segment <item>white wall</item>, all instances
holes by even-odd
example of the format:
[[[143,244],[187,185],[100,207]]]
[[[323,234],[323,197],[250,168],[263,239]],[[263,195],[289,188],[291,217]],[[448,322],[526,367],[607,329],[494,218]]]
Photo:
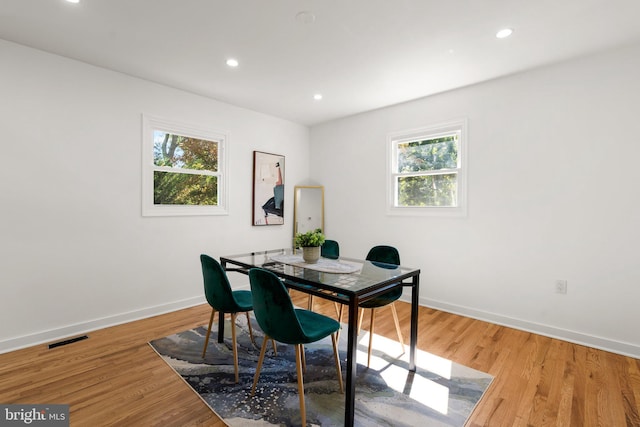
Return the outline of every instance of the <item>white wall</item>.
[[[0,41],[0,118],[1,142],[0,189],[2,197],[0,213],[0,352],[194,304],[204,302],[199,256],[200,252],[214,256],[280,247],[290,244],[292,231],[293,186],[308,179],[309,128],[293,123],[3,41]],[[229,216],[150,218],[141,216],[141,113],[221,130],[229,136]],[[285,186],[285,226],[252,227],[252,150],[286,155]],[[247,285],[246,277],[236,274],[234,284]]]
[[[640,267],[638,244],[640,240],[640,169],[637,165],[640,158],[640,44],[596,56],[584,58],[316,126],[311,129],[312,177],[326,186],[326,230],[329,238],[340,240],[341,254],[362,257],[372,245],[386,243],[399,247],[403,264],[421,268],[421,304],[640,357]],[[467,218],[394,217],[385,215],[386,163],[386,133],[425,126],[461,117],[469,118],[468,157],[468,214]],[[568,279],[568,294],[560,295],[554,293],[555,279]]]
[[[399,247],[404,264],[422,268],[421,300],[423,304],[640,357],[638,242],[640,238],[640,171],[635,164],[639,157],[640,45],[490,82],[317,126],[311,129],[311,150],[306,127],[17,45],[0,40],[0,128],[2,132],[0,175],[0,352],[202,302],[199,254],[221,255],[290,244],[293,185],[309,181],[325,185],[326,230],[329,238],[340,240],[342,255],[363,256],[373,244],[388,243]],[[141,213],[141,113],[220,129],[229,135],[230,215],[221,217],[142,218]],[[390,217],[385,215],[385,134],[464,116],[469,118],[469,215],[463,219]],[[253,149],[286,155],[286,222],[285,226],[251,227],[251,165]],[[568,295],[554,295],[554,279],[568,279]],[[247,284],[243,276],[231,275],[235,285]]]

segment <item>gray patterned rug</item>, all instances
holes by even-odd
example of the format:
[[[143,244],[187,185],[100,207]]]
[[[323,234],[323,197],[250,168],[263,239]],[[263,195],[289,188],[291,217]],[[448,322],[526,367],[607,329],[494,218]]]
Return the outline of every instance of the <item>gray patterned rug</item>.
[[[246,318],[238,315],[237,322],[240,382],[235,385],[230,333],[230,325],[226,325],[225,343],[217,343],[217,324],[214,324],[205,359],[201,357],[206,331],[206,326],[182,332],[150,342],[152,347],[200,396],[228,425],[241,427],[250,426],[300,426],[299,406],[293,346],[277,343],[277,357],[269,344],[255,396],[249,396],[260,348],[254,346],[249,337]],[[408,372],[408,354],[403,354],[399,343],[375,334],[371,368],[366,367],[368,336],[364,330],[359,339],[355,418],[355,426],[463,426],[492,380],[492,376],[421,351],[417,352],[417,372]],[[342,426],[344,422],[344,395],[339,392],[331,342],[329,338],[317,343],[305,346],[306,360],[306,371],[304,375],[307,421],[311,426]],[[346,369],[346,334],[340,334],[340,355],[343,362],[343,376]],[[263,335],[252,316],[252,324],[257,346],[261,345]]]

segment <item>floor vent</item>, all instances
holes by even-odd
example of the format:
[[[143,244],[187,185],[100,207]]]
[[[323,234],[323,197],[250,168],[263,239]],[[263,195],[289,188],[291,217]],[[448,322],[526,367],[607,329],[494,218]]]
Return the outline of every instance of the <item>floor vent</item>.
[[[49,344],[48,348],[51,349],[69,344],[77,342],[83,340],[88,339],[88,335],[85,335],[81,336],[65,340],[50,344]]]

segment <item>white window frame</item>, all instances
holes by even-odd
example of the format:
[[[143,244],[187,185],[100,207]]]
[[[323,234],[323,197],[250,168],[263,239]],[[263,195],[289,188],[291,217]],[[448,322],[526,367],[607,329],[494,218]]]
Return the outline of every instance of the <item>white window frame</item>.
[[[387,137],[387,214],[402,216],[433,216],[456,217],[467,217],[467,118],[461,118],[420,128],[389,133]],[[398,143],[424,140],[436,138],[448,135],[457,131],[459,135],[458,168],[449,170],[457,172],[457,205],[453,207],[427,206],[423,207],[406,207],[397,205],[397,184],[399,176],[406,176],[397,172],[397,147]],[[444,170],[434,171],[441,174]]]
[[[228,215],[228,181],[227,177],[228,139],[226,133],[208,128],[178,122],[145,114],[142,114],[142,216],[175,216],[210,215]],[[218,205],[214,206],[194,205],[154,205],[154,171],[171,171],[171,169],[154,165],[153,152],[154,145],[153,136],[155,130],[201,139],[218,142],[218,171],[203,171],[204,173],[217,176],[218,190]]]

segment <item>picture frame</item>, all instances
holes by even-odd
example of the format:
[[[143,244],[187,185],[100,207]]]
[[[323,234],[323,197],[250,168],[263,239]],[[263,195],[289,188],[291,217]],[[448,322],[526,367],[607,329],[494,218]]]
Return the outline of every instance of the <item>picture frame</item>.
[[[253,187],[252,196],[253,200],[252,209],[252,222],[254,226],[280,225],[284,225],[284,198],[285,157],[281,155],[257,151],[253,151]]]

